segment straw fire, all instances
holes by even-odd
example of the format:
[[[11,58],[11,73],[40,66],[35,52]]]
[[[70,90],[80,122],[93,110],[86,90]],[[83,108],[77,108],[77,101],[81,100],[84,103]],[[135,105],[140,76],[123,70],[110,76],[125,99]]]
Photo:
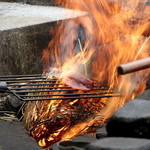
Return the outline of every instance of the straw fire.
[[[114,0],[81,0],[77,2],[68,0],[59,0],[58,2],[65,6],[66,8],[75,9],[88,12],[85,16],[61,22],[58,28],[53,31],[54,35],[53,39],[49,44],[47,49],[43,50],[43,57],[42,57],[44,73],[48,73],[48,78],[56,78],[60,80],[55,82],[64,84],[66,78],[70,73],[74,72],[83,76],[90,80],[95,82],[102,87],[109,87],[108,91],[112,90],[122,95],[122,97],[104,98],[100,98],[94,99],[90,98],[86,100],[78,99],[28,102],[26,105],[26,109],[24,117],[24,121],[34,138],[38,141],[39,145],[46,148],[61,140],[69,140],[80,134],[91,132],[90,127],[96,124],[97,125],[104,123],[116,110],[124,105],[128,101],[138,94],[144,91],[145,87],[145,83],[149,74],[149,70],[141,71],[123,76],[117,75],[117,66],[132,61],[148,57],[150,48],[150,43],[148,31],[150,23],[150,9],[148,5],[146,5],[146,0],[141,1],[139,0],[124,0],[120,1]],[[60,90],[59,94],[63,94],[65,92]],[[80,89],[78,92],[83,93]]]

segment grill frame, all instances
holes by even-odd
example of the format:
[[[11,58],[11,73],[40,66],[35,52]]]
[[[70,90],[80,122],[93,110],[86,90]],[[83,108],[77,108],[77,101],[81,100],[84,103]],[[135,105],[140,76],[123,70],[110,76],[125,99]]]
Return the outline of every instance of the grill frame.
[[[71,100],[77,99],[81,99],[83,100],[93,98],[105,98],[116,97],[121,96],[118,94],[114,94],[113,90],[109,89],[109,87],[105,86],[106,87],[100,86],[98,86],[95,82],[92,90],[82,90],[74,89],[62,83],[63,82],[55,77],[54,77],[51,79],[47,79],[46,75],[38,74],[34,74],[32,75],[16,75],[0,76],[0,92],[4,92],[11,93],[16,96],[19,100],[23,101],[27,101],[54,100],[62,100],[73,99]],[[65,94],[61,94],[61,92],[69,92]],[[56,92],[57,94],[54,93]]]

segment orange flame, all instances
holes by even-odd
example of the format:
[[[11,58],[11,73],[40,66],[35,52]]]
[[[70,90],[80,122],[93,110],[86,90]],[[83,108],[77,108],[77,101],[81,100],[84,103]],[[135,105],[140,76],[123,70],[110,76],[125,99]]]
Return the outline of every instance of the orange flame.
[[[147,32],[150,25],[150,16],[149,7],[146,3],[146,0],[141,1],[139,0],[124,0],[120,1],[114,0],[80,0],[80,2],[65,0],[56,0],[67,8],[88,12],[87,15],[74,19],[62,21],[54,36],[52,41],[49,43],[48,48],[43,51],[43,56],[42,60],[44,65],[44,72],[50,72],[49,75],[54,74],[58,75],[62,78],[72,71],[78,72],[93,80],[96,80],[101,86],[106,85],[123,95],[122,98],[112,98],[99,100],[99,104],[102,100],[106,106],[98,105],[98,111],[94,111],[92,116],[88,116],[87,119],[82,122],[77,122],[74,126],[70,126],[72,120],[69,117],[67,110],[63,108],[58,112],[62,103],[66,103],[62,100],[58,101],[42,102],[43,105],[41,109],[40,117],[42,121],[47,118],[51,118],[51,127],[57,120],[57,124],[60,124],[59,128],[56,133],[52,133],[53,129],[49,129],[49,125],[41,126],[32,133],[42,147],[47,147],[54,144],[53,140],[58,141],[71,139],[76,136],[87,131],[89,126],[93,125],[95,122],[102,123],[114,113],[117,109],[121,107],[129,100],[133,99],[138,94],[144,91],[145,87],[145,83],[150,70],[141,71],[123,76],[119,76],[116,68],[121,64],[144,58],[149,56],[150,43],[150,39]],[[72,107],[76,110],[76,104],[78,100],[68,101],[67,108]],[[86,106],[89,102],[94,100],[90,99],[85,103],[81,102],[83,106]],[[43,138],[38,138],[40,132]],[[46,136],[44,130],[45,130],[47,134]],[[96,103],[95,105],[92,107],[96,107]],[[59,119],[60,114],[61,112],[61,116]],[[54,128],[56,128],[54,124]],[[41,129],[43,133],[42,135]]]
[[[73,2],[69,0],[58,0],[59,3],[64,3],[66,8],[70,8],[88,12],[88,15],[78,18],[67,21],[62,22],[62,23],[57,34],[54,38],[50,43],[48,49],[44,50],[43,55],[44,57],[49,50],[49,58],[43,60],[44,63],[50,62],[48,66],[47,64],[45,70],[47,70],[51,67],[55,67],[62,71],[62,76],[69,71],[75,71],[85,75],[100,82],[100,84],[106,83],[111,87],[119,89],[125,95],[130,97],[133,93],[135,85],[130,85],[138,82],[139,78],[143,78],[144,71],[125,76],[126,77],[119,77],[116,71],[116,67],[121,64],[129,62],[135,60],[150,56],[148,51],[150,40],[143,36],[145,32],[149,27],[150,23],[149,21],[150,17],[150,13],[147,8],[145,4],[147,0],[142,1],[138,0],[133,1],[129,0],[118,1],[110,0],[80,0],[80,2]],[[123,88],[129,86],[126,90]],[[132,82],[130,81],[135,80]]]

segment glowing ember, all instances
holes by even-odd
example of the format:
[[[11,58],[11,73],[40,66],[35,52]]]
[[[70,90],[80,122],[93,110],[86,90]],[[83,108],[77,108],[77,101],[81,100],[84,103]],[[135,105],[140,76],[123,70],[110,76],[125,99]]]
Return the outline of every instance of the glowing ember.
[[[63,79],[71,72],[76,72],[81,74],[103,86],[108,86],[109,88],[122,94],[122,98],[108,98],[81,100],[83,99],[67,100],[60,100],[28,102],[23,120],[33,136],[42,147],[46,148],[59,141],[71,139],[78,135],[89,131],[89,127],[95,124],[102,124],[119,108],[123,106],[126,102],[145,90],[145,83],[149,74],[149,70],[141,71],[123,76],[119,76],[117,73],[117,66],[135,60],[141,59],[149,56],[150,42],[150,38],[142,36],[148,31],[149,25],[150,13],[147,5],[145,8],[146,0],[141,1],[137,0],[132,1],[130,0],[115,1],[107,0],[80,0],[80,2],[65,0],[59,0],[59,3],[63,3],[66,8],[76,9],[87,12],[89,13],[85,16],[61,22],[59,28],[57,28],[57,32],[53,31],[55,35],[53,39],[49,44],[48,48],[43,51],[43,56],[44,72],[49,72],[49,79],[54,75]],[[63,94],[67,92],[61,91],[56,94]]]

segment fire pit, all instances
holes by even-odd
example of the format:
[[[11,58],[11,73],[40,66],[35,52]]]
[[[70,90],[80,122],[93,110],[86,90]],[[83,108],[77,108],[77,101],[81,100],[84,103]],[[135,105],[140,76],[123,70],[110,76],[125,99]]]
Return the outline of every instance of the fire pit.
[[[42,53],[43,75],[25,75],[1,76],[0,79],[3,83],[1,87],[3,92],[7,92],[12,94],[20,100],[24,102],[24,107],[22,108],[23,116],[22,120],[27,129],[30,133],[37,141],[40,146],[46,149],[50,148],[54,144],[60,141],[70,140],[79,135],[87,133],[93,133],[96,127],[107,122],[107,119],[110,118],[115,111],[137,95],[145,90],[147,80],[149,76],[149,70],[136,72],[124,76],[120,76],[117,71],[117,66],[129,62],[145,58],[149,56],[150,41],[149,32],[149,10],[146,5],[146,1],[143,2],[137,1],[133,3],[129,0],[121,1],[108,1],[102,0],[98,1],[88,0],[81,0],[81,4],[75,1],[71,2],[67,0],[58,0],[65,8],[78,10],[82,12],[87,12],[86,15],[76,18],[62,21],[57,28],[52,31],[53,37],[47,48],[44,49]],[[71,86],[75,83],[75,86]]]
[[[117,67],[121,64],[148,57],[149,55],[149,40],[150,42],[149,33],[149,12],[146,5],[146,2],[137,1],[134,3],[128,0],[122,1],[101,1],[85,0],[80,3],[65,1],[65,8],[72,8],[90,13],[89,15],[65,22],[62,23],[55,33],[53,40],[49,43],[48,48],[44,49],[42,58],[43,66],[43,71],[50,74],[54,72],[61,72],[61,77],[64,78],[70,72],[75,72],[80,73],[93,81],[98,81],[98,85],[106,86],[123,96],[120,98],[117,97],[107,98],[110,99],[104,102],[106,105],[97,109],[98,113],[92,118],[86,120],[81,123],[76,125],[65,134],[65,136],[61,136],[61,141],[70,139],[70,135],[79,135],[76,133],[84,133],[86,125],[90,126],[99,121],[98,125],[106,121],[116,110],[124,105],[128,101],[134,98],[138,94],[144,91],[147,79],[149,75],[149,71],[136,72],[125,76],[120,76],[117,71]],[[64,125],[61,116],[60,123],[64,128],[60,131],[65,133],[65,123]],[[87,106],[91,100],[94,103],[94,99],[87,99]],[[57,139],[57,136],[60,132],[51,138]],[[48,141],[43,141],[39,144],[43,145]],[[93,107],[93,103],[90,103],[89,107]],[[66,120],[67,124],[71,123],[67,120]]]
[[[30,101],[26,105],[26,110],[24,113],[25,118],[24,122],[29,122],[27,127],[30,132],[35,138],[36,140],[40,142],[45,139],[46,145],[51,145],[55,143],[60,140],[61,136],[66,134],[66,139],[70,139],[75,136],[79,135],[83,132],[93,132],[99,124],[104,121],[102,116],[101,118],[102,120],[98,120],[94,122],[89,125],[86,122],[88,117],[89,119],[93,118],[94,120],[94,116],[99,113],[99,109],[101,109],[107,105],[109,98],[114,97],[119,97],[120,95],[115,93],[115,92],[107,87],[102,87],[94,83],[92,90],[82,90],[74,89],[66,85],[60,80],[54,77],[50,80],[44,75],[36,74],[38,75],[20,75],[4,76],[0,76],[1,86],[1,92],[5,92],[13,94],[16,97],[21,101],[25,102]],[[68,137],[66,132],[72,129],[70,128],[75,128],[75,129],[79,126],[85,122],[84,127],[82,130],[77,131]],[[32,107],[33,112],[37,114],[34,116],[26,111]],[[47,114],[49,116],[42,115],[43,110],[48,108],[49,106]],[[55,138],[50,141],[46,141],[45,135],[48,138]],[[42,106],[39,110],[39,103]],[[31,117],[36,117],[38,114],[38,119]],[[28,118],[32,118],[31,120]],[[46,126],[46,130],[44,129]]]

